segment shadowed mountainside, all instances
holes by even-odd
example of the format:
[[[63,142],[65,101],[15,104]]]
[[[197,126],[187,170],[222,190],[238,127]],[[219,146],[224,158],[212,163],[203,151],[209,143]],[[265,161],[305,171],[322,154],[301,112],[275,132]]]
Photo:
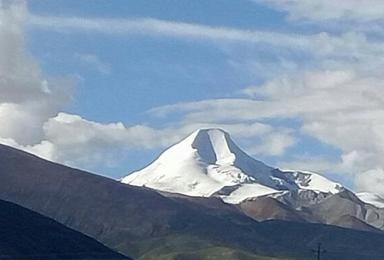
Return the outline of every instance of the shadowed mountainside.
[[[0,200],[0,259],[26,259],[30,260],[37,259],[42,260],[47,259],[107,259],[111,260],[118,259],[129,259],[121,255],[114,252],[93,239],[62,225],[51,219],[12,203]]]

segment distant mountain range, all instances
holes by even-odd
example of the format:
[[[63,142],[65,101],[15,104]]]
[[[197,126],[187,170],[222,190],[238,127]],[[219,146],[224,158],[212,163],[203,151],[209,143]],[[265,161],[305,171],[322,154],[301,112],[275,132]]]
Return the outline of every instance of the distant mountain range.
[[[286,172],[269,167],[249,157],[236,146],[225,132],[215,129],[199,130],[164,153],[150,166],[123,179],[134,185],[129,185],[110,179],[50,162],[10,147],[0,145],[0,198],[30,209],[97,240],[112,249],[135,259],[235,259],[314,259],[313,251],[320,242],[327,251],[325,259],[384,259],[383,209],[364,202],[351,191],[317,174],[292,171]]]
[[[268,166],[263,163],[252,158],[243,151],[233,142],[228,133],[220,129],[199,129],[183,140],[171,147],[161,154],[159,158],[143,169],[122,178],[121,182],[133,185],[147,187],[161,191],[201,197],[217,197],[228,203],[235,204],[247,215],[257,220],[280,219],[329,224],[369,231],[378,231],[384,229],[384,199],[377,195],[368,193],[355,194],[338,183],[332,181],[316,173],[305,171],[285,171]]]

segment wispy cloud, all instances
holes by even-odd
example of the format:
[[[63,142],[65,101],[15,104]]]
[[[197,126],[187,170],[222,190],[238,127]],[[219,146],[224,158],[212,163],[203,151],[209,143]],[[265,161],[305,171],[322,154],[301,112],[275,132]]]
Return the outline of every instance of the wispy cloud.
[[[252,0],[253,2],[266,4],[278,9],[283,10],[289,13],[291,18],[296,19],[301,19],[301,18],[319,21],[340,19],[347,20],[359,20],[360,22],[369,21],[384,20],[384,2],[381,0],[369,0],[365,1],[357,0],[338,0],[340,1],[328,0],[315,1],[309,0]]]
[[[276,32],[243,30],[225,27],[216,27],[200,24],[187,23],[149,18],[123,19],[112,18],[108,19],[98,18],[74,17],[31,16],[30,15],[28,22],[30,26],[36,27],[44,29],[71,32],[78,32],[87,31],[106,34],[149,34],[196,39],[222,41],[240,41],[254,43],[269,43],[277,46],[286,45],[296,46],[294,48],[305,48],[309,46],[310,42],[308,37],[302,35],[288,34]]]
[[[97,56],[93,54],[76,53],[74,56],[75,59],[80,62],[86,64],[84,65],[90,66],[96,70],[100,73],[105,75],[109,75],[111,72],[111,65],[103,61]]]
[[[248,43],[253,45],[262,44],[269,47],[270,49],[279,50],[280,55],[280,59],[284,59],[284,55],[289,55],[293,52],[309,55],[314,59],[322,59],[322,63],[325,59],[348,59],[351,61],[358,61],[362,59],[369,59],[374,64],[378,57],[384,53],[384,45],[379,41],[369,40],[364,33],[360,32],[349,31],[334,35],[324,32],[309,34],[300,34],[292,32],[279,32],[255,30],[243,30],[235,28],[225,27],[216,27],[200,24],[187,23],[149,18],[122,19],[114,18],[107,18],[68,17],[38,16],[31,15],[28,19],[28,25],[36,29],[40,29],[71,33],[82,32],[86,31],[95,33],[111,35],[130,35],[134,34],[139,35],[169,37],[178,38],[184,40],[210,41],[216,44],[231,43]],[[284,54],[284,50],[288,51]]]

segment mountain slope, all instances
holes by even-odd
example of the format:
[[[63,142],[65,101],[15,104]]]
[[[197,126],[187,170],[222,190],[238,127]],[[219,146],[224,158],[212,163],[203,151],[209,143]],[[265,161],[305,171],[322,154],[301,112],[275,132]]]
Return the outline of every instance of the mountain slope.
[[[309,207],[312,215],[320,219],[323,219],[322,223],[330,224],[335,223],[343,216],[348,215],[356,218],[380,230],[384,230],[384,209],[378,209],[377,207],[367,204],[362,201],[353,193],[350,191],[346,190],[344,191],[329,197],[316,204]]]
[[[329,193],[337,193],[342,189],[341,185],[330,181],[316,174],[307,172],[283,172],[268,166],[263,163],[252,158],[240,149],[231,139],[229,134],[220,129],[199,129],[180,142],[171,147],[160,155],[158,159],[142,170],[132,173],[120,180],[124,183],[139,186],[144,186],[163,191],[185,194],[191,196],[200,196],[204,197],[217,196],[230,203],[238,203],[248,198],[277,193],[288,190],[309,189]]]
[[[334,225],[352,229],[365,231],[374,232],[381,232],[380,230],[353,216],[349,215],[344,215],[339,218],[339,219],[332,223],[330,224]]]
[[[243,201],[238,205],[244,213],[249,216],[259,221],[274,219],[280,219],[300,222],[304,222],[306,221],[304,217],[293,209],[285,204],[273,198],[267,196],[263,196]]]
[[[357,196],[342,186],[316,173],[305,171],[284,171],[270,167],[250,157],[231,141],[229,134],[219,129],[199,129],[183,140],[168,149],[160,155],[158,159],[143,169],[124,177],[121,181],[132,185],[143,186],[165,192],[176,193],[192,196],[221,198],[226,203],[236,204],[246,215],[256,220],[278,219],[330,224],[335,224],[342,227],[357,228],[365,230],[378,229],[384,229],[384,208],[379,208],[384,205],[384,200],[376,195],[364,193]]]
[[[115,259],[129,259],[117,253],[116,253],[90,238],[80,233],[70,229],[48,218],[12,203],[0,200],[0,259],[38,259],[42,260],[47,259]]]
[[[126,255],[141,259],[209,259],[211,252],[222,257],[217,259],[236,259],[231,256],[245,256],[256,259],[267,256],[277,259],[291,258],[296,259],[309,259],[312,255],[311,251],[318,242],[326,241],[330,259],[382,259],[384,248],[378,245],[384,244],[384,235],[370,232],[363,232],[323,225],[282,221],[257,222],[246,216],[235,205],[224,204],[216,198],[179,197],[176,193],[166,197],[150,189],[122,184],[116,181],[46,161],[34,156],[0,144],[0,198],[14,202],[52,218],[74,229],[94,238],[108,246]]]

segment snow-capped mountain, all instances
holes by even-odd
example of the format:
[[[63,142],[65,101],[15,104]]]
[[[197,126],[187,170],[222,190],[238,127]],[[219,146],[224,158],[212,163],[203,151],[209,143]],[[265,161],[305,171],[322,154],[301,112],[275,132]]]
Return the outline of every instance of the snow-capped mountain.
[[[225,259],[262,258],[269,256],[296,259],[311,259],[310,251],[320,241],[326,242],[328,259],[383,259],[384,251],[384,210],[362,202],[352,193],[347,190],[323,198],[325,193],[304,189],[281,191],[280,196],[269,195],[248,199],[238,204],[224,203],[217,197],[201,198],[165,192],[156,192],[150,189],[122,184],[114,180],[53,163],[16,149],[0,144],[0,200],[11,202],[44,215],[51,221],[55,220],[69,227],[101,242],[106,245],[134,258],[168,259],[170,255],[183,259],[186,254],[199,259],[208,259],[212,251],[216,255],[228,255]],[[7,221],[0,221],[0,227],[5,243],[0,243],[0,251],[8,254],[9,242],[15,233]],[[16,217],[14,209],[4,210],[0,202],[0,220]],[[304,187],[311,187],[313,175],[306,175],[297,181]],[[13,226],[23,236],[31,227],[21,228],[16,219]],[[15,240],[15,248],[25,251],[26,247]],[[93,248],[93,253],[96,246],[86,243]],[[334,225],[346,228],[342,229],[334,227]],[[324,225],[315,225],[311,223],[321,223]]]
[[[243,151],[233,142],[228,133],[220,129],[199,129],[180,142],[174,145],[160,155],[158,159],[140,171],[134,172],[121,179],[123,183],[139,186],[143,186],[162,191],[177,193],[193,196],[208,197],[213,196],[220,197],[227,203],[239,203],[247,199],[272,194],[274,196],[291,191],[306,190],[311,190],[317,193],[334,194],[344,189],[341,185],[312,172],[284,171],[270,167],[252,158]]]

